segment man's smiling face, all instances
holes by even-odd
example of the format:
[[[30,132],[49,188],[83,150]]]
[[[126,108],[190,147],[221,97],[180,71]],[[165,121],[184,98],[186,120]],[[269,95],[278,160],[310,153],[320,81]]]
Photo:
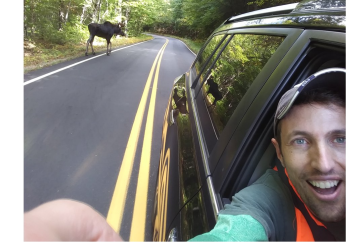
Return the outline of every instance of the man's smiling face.
[[[304,202],[309,209],[317,218],[323,222],[334,222],[339,221],[345,218],[345,202],[346,192],[345,188],[346,178],[345,174],[346,168],[346,135],[345,108],[334,105],[314,104],[306,104],[292,107],[289,113],[280,121],[281,131],[281,143],[280,147],[274,138],[273,143],[276,149],[278,157],[281,161],[282,165],[286,168],[289,178]]]

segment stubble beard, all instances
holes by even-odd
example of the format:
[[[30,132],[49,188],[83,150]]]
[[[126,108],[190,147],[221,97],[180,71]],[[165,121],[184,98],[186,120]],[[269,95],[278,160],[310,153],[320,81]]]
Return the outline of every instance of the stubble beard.
[[[343,203],[339,203],[340,199],[330,202],[322,201],[316,198],[309,189],[308,187],[300,186],[300,184],[295,184],[293,180],[290,180],[295,187],[302,200],[306,206],[310,211],[319,221],[324,222],[338,222],[343,220],[346,216],[346,207],[345,198]],[[299,179],[303,181],[307,182],[307,179],[299,177]],[[311,186],[308,183],[307,186]]]

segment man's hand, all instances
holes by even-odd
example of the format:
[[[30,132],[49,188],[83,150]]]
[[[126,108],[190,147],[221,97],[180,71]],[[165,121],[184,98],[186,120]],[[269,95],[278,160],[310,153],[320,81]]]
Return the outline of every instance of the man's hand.
[[[63,199],[57,200],[45,203],[24,214],[24,240],[27,241],[31,240],[33,241],[40,240],[55,241],[53,240],[62,241],[122,241],[121,237],[110,227],[103,216],[87,204],[73,200]]]

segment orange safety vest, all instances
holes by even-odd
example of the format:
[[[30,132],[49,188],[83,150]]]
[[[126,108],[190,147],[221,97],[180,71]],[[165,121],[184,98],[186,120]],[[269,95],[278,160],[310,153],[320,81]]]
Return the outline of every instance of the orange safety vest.
[[[304,203],[291,182],[288,176],[286,169],[279,165],[280,168],[275,167],[274,170],[277,170],[279,172],[282,179],[288,186],[292,196],[294,203],[295,208],[296,224],[296,241],[336,241],[335,237],[327,230],[326,226],[314,217]],[[282,174],[284,168],[284,176]]]

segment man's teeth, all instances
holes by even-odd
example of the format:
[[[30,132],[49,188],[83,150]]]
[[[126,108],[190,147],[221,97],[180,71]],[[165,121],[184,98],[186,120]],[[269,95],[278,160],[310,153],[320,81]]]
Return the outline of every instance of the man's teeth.
[[[335,186],[340,182],[336,180],[332,181],[309,181],[313,186],[323,189],[327,188],[331,188]]]

